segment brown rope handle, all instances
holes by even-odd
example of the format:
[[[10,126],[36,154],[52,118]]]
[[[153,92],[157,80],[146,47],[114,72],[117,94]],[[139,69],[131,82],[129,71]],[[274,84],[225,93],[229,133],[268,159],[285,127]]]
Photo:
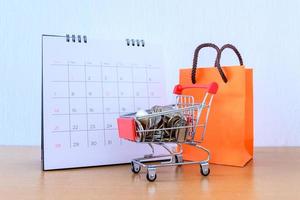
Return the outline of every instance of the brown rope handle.
[[[223,45],[218,54],[217,57],[215,64],[215,66],[220,67],[221,67],[220,63],[222,52],[227,48],[228,48],[234,51],[234,52],[238,58],[239,62],[242,67],[243,63],[243,60],[241,55],[237,48],[231,44],[227,44]]]
[[[202,48],[209,47],[214,48],[217,52],[216,61],[215,59],[215,64],[220,62],[217,62],[218,55],[220,54],[220,50],[218,46],[212,43],[203,43],[196,48],[194,52],[193,63],[191,77],[192,83],[195,84],[196,82],[196,75],[198,59],[199,52]],[[224,82],[227,82],[227,79],[220,65],[214,65],[216,66]]]

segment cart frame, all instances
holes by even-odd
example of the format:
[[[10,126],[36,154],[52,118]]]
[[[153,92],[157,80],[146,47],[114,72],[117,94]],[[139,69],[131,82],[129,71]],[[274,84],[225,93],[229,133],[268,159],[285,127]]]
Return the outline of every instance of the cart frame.
[[[118,117],[118,125],[120,138],[146,144],[151,148],[151,154],[145,155],[144,157],[132,159],[131,164],[131,169],[133,173],[139,173],[142,167],[147,170],[146,178],[151,182],[156,180],[156,169],[160,167],[177,166],[193,164],[200,164],[200,171],[203,176],[209,175],[210,171],[209,165],[210,155],[209,150],[200,145],[204,139],[209,115],[214,95],[215,95],[218,89],[218,85],[214,82],[208,85],[203,85],[197,84],[184,86],[180,85],[175,86],[173,93],[177,94],[176,99],[176,104],[172,105],[168,105],[173,109],[154,113],[143,116],[136,117],[135,112]],[[145,129],[141,124],[142,119],[155,119],[167,115],[171,115],[180,114],[186,117],[191,117],[191,120],[186,125],[166,128],[157,128]],[[190,145],[206,153],[207,157],[203,160],[197,161],[184,161],[182,155],[183,151],[182,144]],[[200,104],[195,104],[193,96],[182,95],[182,91],[190,88],[202,88],[207,90]],[[178,130],[185,130],[185,136],[183,140],[179,141],[178,138],[171,140],[171,132]],[[166,150],[168,154],[155,155],[155,150],[154,145],[160,146]],[[199,140],[195,140],[196,131],[198,127],[202,127],[202,131],[196,134],[201,134]],[[168,145],[172,143],[177,145],[176,151]],[[168,138],[164,138],[164,133],[169,133],[170,137],[168,142]],[[204,119],[202,124],[200,118],[204,114]],[[151,136],[150,140],[145,138],[147,134]],[[127,123],[131,121],[130,125]],[[130,134],[127,132],[133,132]]]

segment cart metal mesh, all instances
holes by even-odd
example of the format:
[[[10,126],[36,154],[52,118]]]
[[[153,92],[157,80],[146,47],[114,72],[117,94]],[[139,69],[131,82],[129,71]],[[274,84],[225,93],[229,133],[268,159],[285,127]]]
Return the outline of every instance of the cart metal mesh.
[[[216,83],[212,83],[209,85],[197,85],[183,86],[179,85],[175,86],[174,93],[179,94],[176,98],[176,103],[172,105],[162,106],[155,106],[150,109],[144,111],[142,116],[137,113],[131,113],[118,118],[119,137],[125,139],[139,143],[148,143],[152,150],[152,153],[141,158],[133,159],[132,162],[132,171],[135,173],[139,173],[141,166],[147,168],[147,179],[153,182],[156,178],[156,168],[158,167],[200,163],[202,175],[208,175],[210,170],[208,165],[209,157],[209,151],[201,146],[200,145],[204,138],[210,110],[214,95],[217,91],[218,87]],[[207,159],[195,162],[186,161],[184,162],[182,158],[182,144],[186,144],[191,145],[207,153]],[[201,103],[195,103],[193,96],[181,95],[182,91],[190,88],[203,88],[207,90]],[[155,155],[153,144],[161,146],[167,150],[168,154],[164,155]],[[166,158],[170,160],[167,162],[161,162],[157,164],[144,164],[148,161],[154,161],[162,158]],[[168,147],[167,143],[175,143],[179,146],[175,152]]]

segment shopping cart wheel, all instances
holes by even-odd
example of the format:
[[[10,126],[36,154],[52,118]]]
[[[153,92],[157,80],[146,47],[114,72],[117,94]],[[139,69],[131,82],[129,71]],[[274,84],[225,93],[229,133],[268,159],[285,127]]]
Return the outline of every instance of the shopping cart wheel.
[[[208,167],[208,169],[204,171],[204,170],[201,169],[201,174],[204,176],[208,176],[210,173],[210,169]]]
[[[210,173],[209,164],[207,163],[203,163],[205,164],[200,164],[200,170],[202,175],[204,176],[208,176]]]
[[[140,172],[141,168],[141,166],[137,164],[136,164],[133,162],[131,162],[131,169],[133,173],[137,173],[136,174]]]
[[[156,180],[157,176],[156,173],[156,169],[154,168],[148,168],[146,177],[148,181],[152,182]]]
[[[152,175],[149,175],[147,172],[147,176],[146,176],[148,181],[152,182],[156,180],[157,176],[156,174]]]

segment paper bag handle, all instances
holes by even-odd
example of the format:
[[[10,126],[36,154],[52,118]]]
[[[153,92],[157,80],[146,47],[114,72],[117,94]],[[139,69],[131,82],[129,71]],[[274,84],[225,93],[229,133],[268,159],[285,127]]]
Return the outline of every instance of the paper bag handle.
[[[234,45],[230,44],[225,44],[225,46],[224,44],[220,50],[219,50],[216,60],[215,65],[216,67],[220,67],[221,68],[220,62],[222,53],[226,48],[228,48],[234,51],[234,52],[238,58],[239,62],[242,67],[243,63],[243,60],[241,55],[237,48]]]
[[[217,60],[220,50],[217,45],[216,45],[212,43],[203,43],[196,48],[194,52],[193,63],[192,71],[191,76],[192,83],[195,84],[196,82],[196,77],[197,65],[199,52],[202,48],[209,47],[214,48],[217,52],[216,61],[215,59],[215,64],[218,63]],[[225,83],[227,82],[227,79],[220,65],[215,65],[217,68],[222,78]]]

